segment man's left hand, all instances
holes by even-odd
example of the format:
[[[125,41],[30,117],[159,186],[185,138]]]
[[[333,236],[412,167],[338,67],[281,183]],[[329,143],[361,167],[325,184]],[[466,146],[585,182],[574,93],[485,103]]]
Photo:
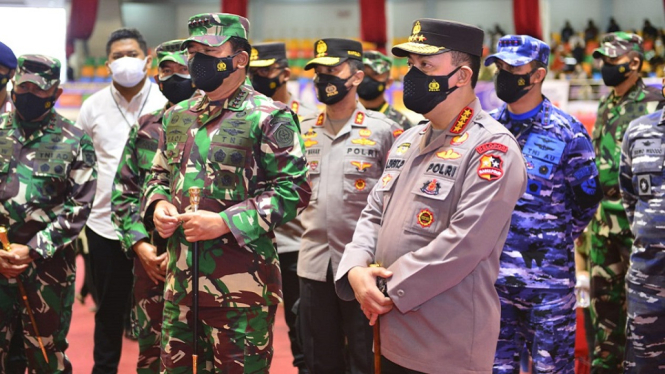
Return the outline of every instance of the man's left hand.
[[[200,211],[180,214],[178,218],[183,222],[182,226],[184,230],[185,237],[188,242],[194,242],[215,239],[230,232],[229,228],[219,214],[203,210],[198,210]]]
[[[28,246],[15,243],[11,243],[11,253],[19,257],[11,262],[16,265],[21,265],[33,263],[33,259],[29,255],[30,250]]]

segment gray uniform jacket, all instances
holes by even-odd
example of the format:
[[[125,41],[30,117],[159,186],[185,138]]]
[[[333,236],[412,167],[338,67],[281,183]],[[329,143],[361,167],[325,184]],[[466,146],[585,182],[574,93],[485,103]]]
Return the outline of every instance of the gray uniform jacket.
[[[499,332],[500,304],[494,285],[499,272],[499,259],[510,225],[511,215],[517,201],[525,191],[527,181],[526,170],[519,145],[507,129],[484,112],[477,99],[463,110],[445,131],[426,146],[426,141],[432,132],[430,124],[409,129],[395,141],[379,183],[372,191],[359,221],[351,243],[347,245],[336,275],[336,291],[343,300],[355,298],[347,277],[348,270],[356,266],[366,266],[375,261],[394,273],[387,283],[389,295],[396,307],[381,317],[382,355],[399,365],[422,372],[455,374],[491,372]]]
[[[304,230],[301,223],[300,214],[296,218],[286,223],[275,228],[274,232],[276,237],[278,253],[283,253],[296,252],[299,250],[301,237]],[[302,103],[291,96],[291,100],[286,104],[298,117],[300,121],[305,117],[317,114],[316,109]]]
[[[305,144],[312,190],[310,204],[300,216],[304,228],[299,255],[297,273],[301,277],[317,281],[325,281],[329,261],[332,265],[334,275],[341,258],[345,245],[351,241],[359,217],[366,204],[369,192],[378,181],[384,167],[388,152],[394,140],[393,131],[398,129],[396,124],[380,113],[368,111],[359,102],[353,115],[336,136],[332,135],[329,122],[323,112],[317,116],[303,119],[302,128]]]

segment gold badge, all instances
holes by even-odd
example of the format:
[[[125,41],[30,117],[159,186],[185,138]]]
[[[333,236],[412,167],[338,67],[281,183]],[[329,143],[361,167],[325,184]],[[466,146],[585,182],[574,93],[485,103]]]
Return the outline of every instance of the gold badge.
[[[226,64],[223,62],[219,62],[217,65],[217,71],[225,71],[226,69]]]
[[[378,86],[378,91],[381,92],[383,92],[385,87],[383,86],[385,85],[381,84]]]
[[[367,185],[364,179],[359,179],[355,181],[355,188],[359,191],[363,191],[366,187]]]
[[[329,83],[326,88],[326,93],[328,97],[333,96],[338,94],[338,92],[337,88],[333,84]]]
[[[251,53],[250,60],[252,61],[257,60],[259,58],[259,54],[257,50],[254,48],[251,49]]]
[[[396,148],[396,152],[394,152],[398,155],[403,155],[407,152],[411,145],[412,144],[407,142],[401,144]]]
[[[415,21],[417,22],[415,23],[412,32],[412,34],[416,34],[420,33],[421,29],[421,26],[419,21]]]
[[[620,74],[621,73],[624,73],[625,71],[625,67],[623,66],[622,65],[619,69]]]
[[[359,139],[355,139],[351,140],[352,145],[353,144],[367,146],[372,146],[376,144],[376,143],[377,142],[367,138],[357,138]]]
[[[437,153],[436,152],[436,156],[443,159],[457,159],[461,157],[461,155],[457,152],[452,149],[447,149],[449,150],[441,151]]]
[[[319,40],[316,45],[316,49],[317,57],[320,57],[325,56],[325,55],[327,51],[327,45],[323,40]]]
[[[308,139],[306,139],[304,143],[305,147],[308,148],[309,148],[319,143],[317,142],[319,141]]]
[[[418,213],[417,217],[417,221],[420,226],[424,228],[430,227],[433,224],[434,220],[434,214],[428,209],[423,209]]]
[[[371,130],[367,129],[362,129],[360,130],[359,131],[359,135],[362,137],[369,137],[371,134],[372,133]],[[362,113],[358,113],[359,117],[361,114]],[[362,120],[361,118],[361,122],[362,124]]]
[[[270,86],[270,89],[274,89],[276,86],[276,84],[273,80],[273,82],[271,82],[269,86]]]
[[[437,81],[433,80],[433,81],[429,83],[429,91],[432,92],[436,92],[440,91],[440,85]]]
[[[45,103],[45,108],[48,109],[51,107],[51,102],[49,101]]]
[[[525,84],[525,80],[522,78],[521,77],[518,81],[518,86],[524,86]]]

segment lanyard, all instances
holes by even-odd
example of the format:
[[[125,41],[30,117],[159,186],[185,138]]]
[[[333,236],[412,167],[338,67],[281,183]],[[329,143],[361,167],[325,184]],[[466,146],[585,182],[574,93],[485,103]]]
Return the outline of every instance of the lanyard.
[[[116,105],[117,108],[124,120],[131,129],[132,125],[128,120],[127,120],[118,103],[118,102],[114,96],[111,87],[109,87],[111,94],[113,100]],[[139,118],[146,104],[149,97],[150,91],[153,85],[149,85],[149,89],[145,99],[144,100],[138,112]]]

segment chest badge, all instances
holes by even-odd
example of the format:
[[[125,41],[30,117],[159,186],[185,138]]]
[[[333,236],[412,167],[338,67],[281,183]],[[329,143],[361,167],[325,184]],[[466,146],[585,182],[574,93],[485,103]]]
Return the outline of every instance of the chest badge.
[[[420,226],[424,228],[428,228],[429,227],[433,224],[434,220],[434,214],[428,209],[422,209],[417,215],[417,221]]]

